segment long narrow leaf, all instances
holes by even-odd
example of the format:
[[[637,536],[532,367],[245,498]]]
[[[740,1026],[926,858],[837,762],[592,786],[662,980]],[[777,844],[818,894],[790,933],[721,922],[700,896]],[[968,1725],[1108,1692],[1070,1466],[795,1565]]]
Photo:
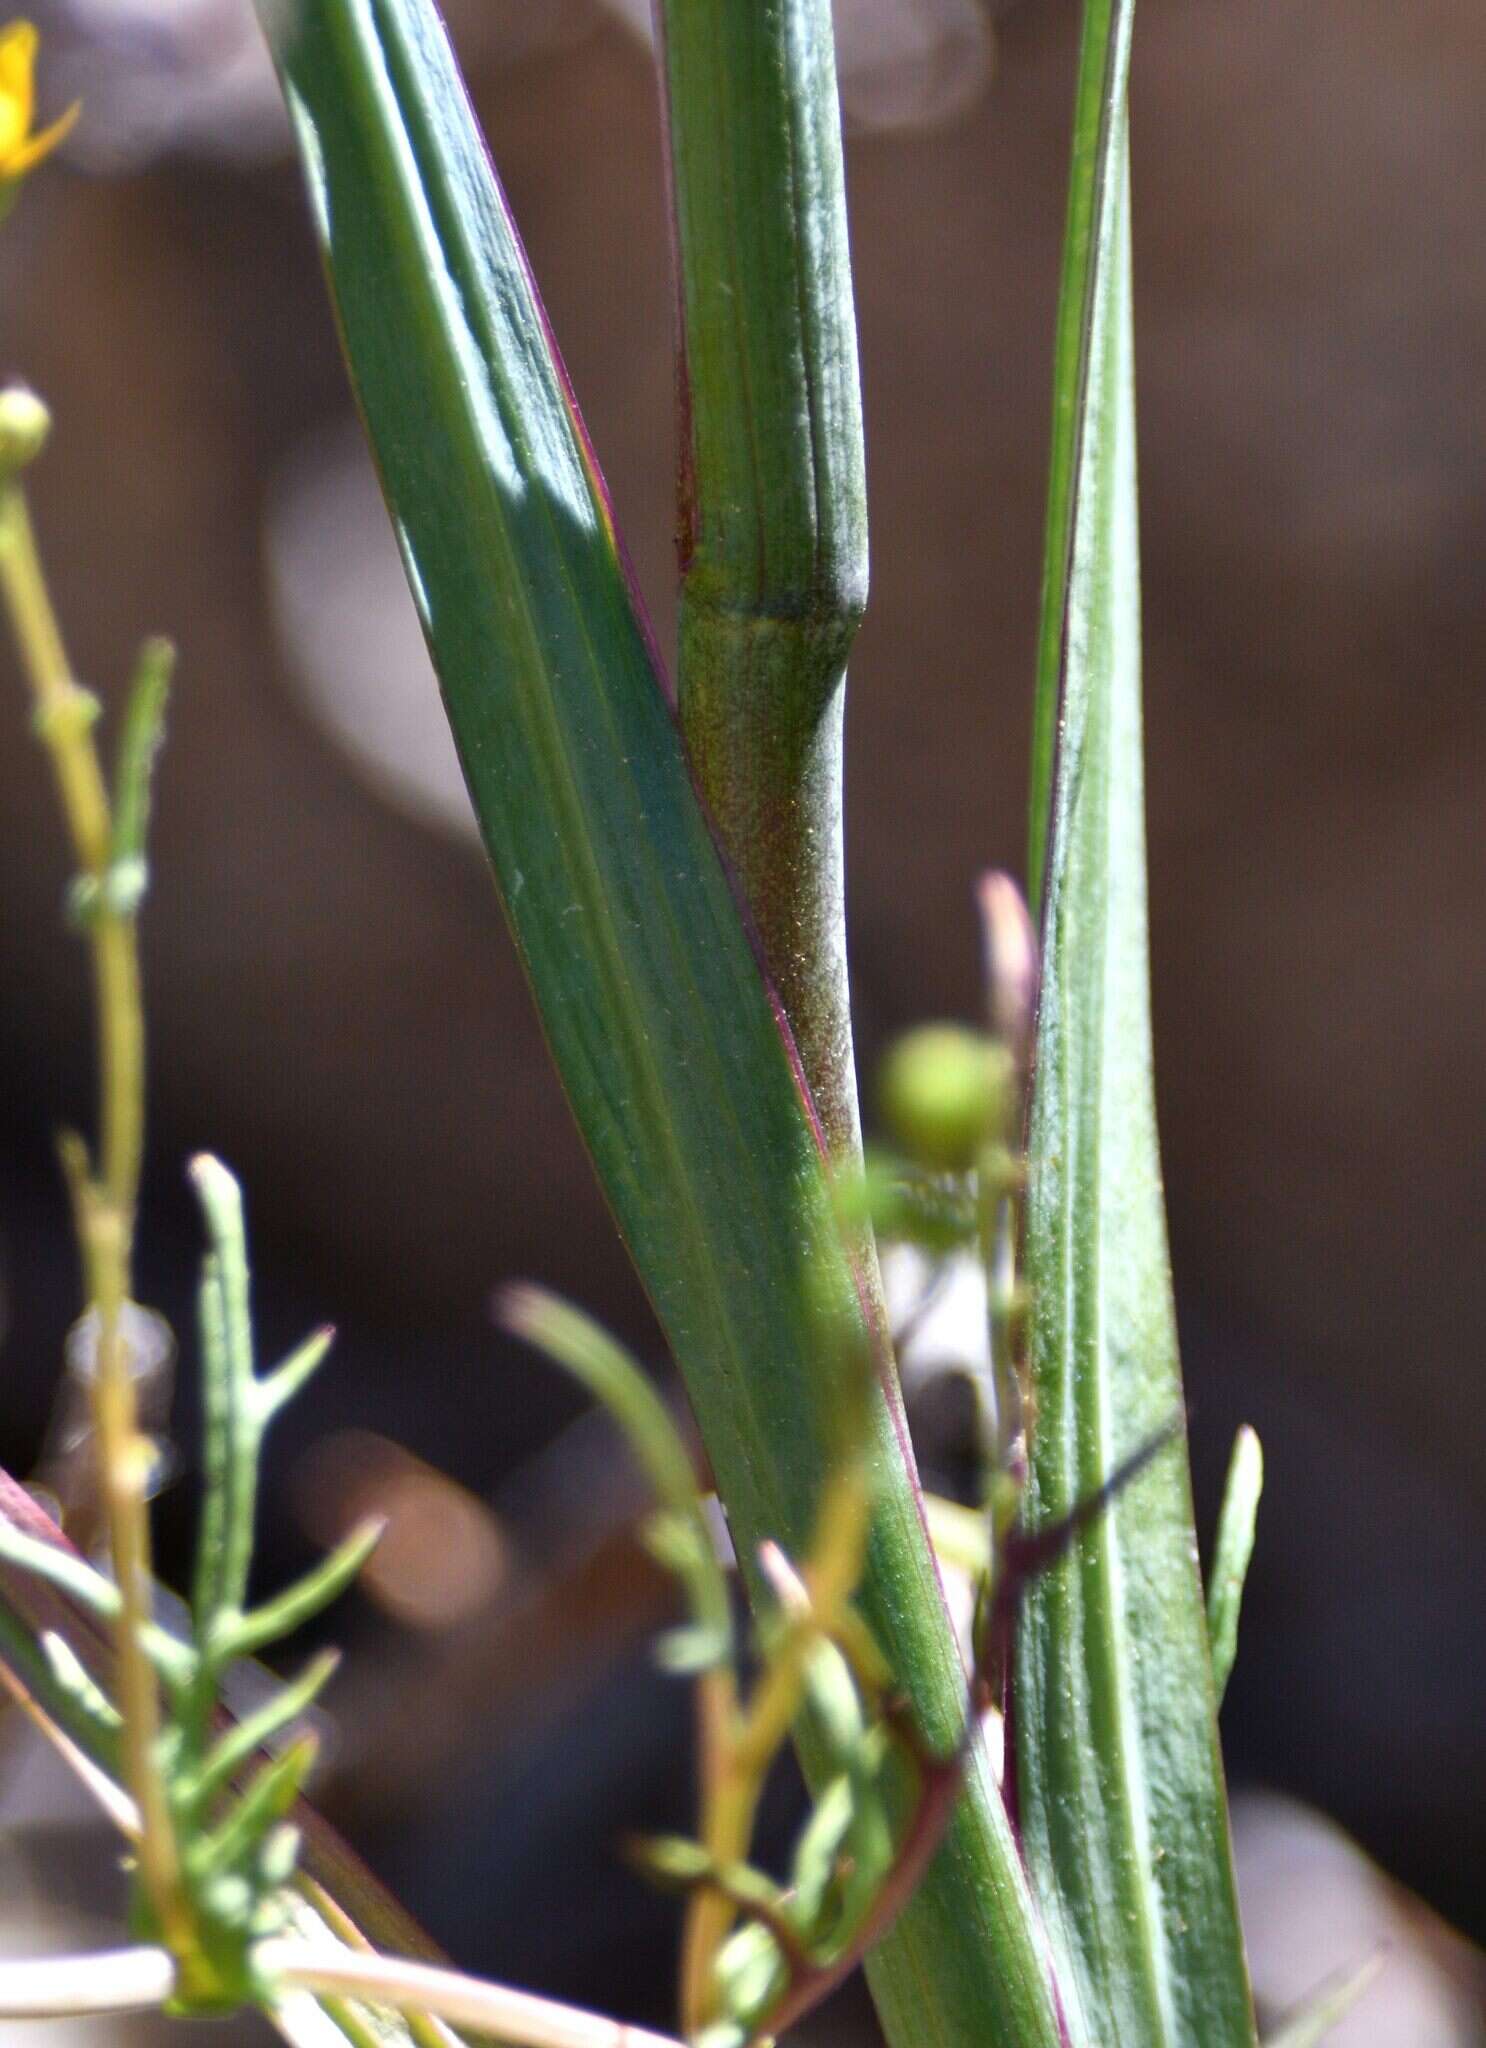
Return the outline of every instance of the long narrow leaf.
[[[1035,1409],[1031,1500],[1039,1517],[1057,1516],[1094,1491],[1128,1452],[1181,1414],[1181,1397],[1151,1080],[1140,694],[1139,604],[1125,82],[1130,8],[1092,0],[1086,7],[1058,367],[1055,463],[1049,538],[1033,813],[1049,833],[1043,887],[1043,969],[1031,1127],[1027,1251]],[[1083,2048],[1251,2048],[1255,2037],[1233,1879],[1212,1679],[1182,1438],[1178,1437],[1027,1594],[1014,1673],[1013,1730],[1025,1845],[1067,1992],[1070,2030]]]
[[[877,1502],[863,1605],[934,1746],[948,1752],[963,1726],[963,1679],[925,1530],[882,1333],[869,1330],[825,1198],[823,1150],[789,1038],[758,965],[696,793],[614,537],[607,505],[501,195],[430,0],[304,0],[263,6],[303,157],[349,362],[495,874],[563,1082],[606,1193],[683,1372],[745,1565],[765,1537],[801,1549],[818,1499],[842,1380],[869,1341],[884,1365],[874,1415]],[[900,1975],[904,2036],[920,2043],[983,2043],[989,2012],[1009,2015],[1005,2038],[1045,2048],[1059,2038],[1044,1959],[998,1793],[977,1753],[944,1851],[883,1950]],[[820,1345],[819,1304],[826,1298],[856,1343]]]

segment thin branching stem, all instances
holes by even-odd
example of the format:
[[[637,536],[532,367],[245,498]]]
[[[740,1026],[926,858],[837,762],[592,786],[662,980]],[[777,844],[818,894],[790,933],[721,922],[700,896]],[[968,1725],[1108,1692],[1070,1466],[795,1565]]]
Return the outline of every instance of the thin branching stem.
[[[111,903],[107,886],[113,851],[113,822],[107,787],[92,733],[97,704],[74,677],[44,575],[24,492],[13,475],[0,484],[0,589],[32,693],[37,731],[50,756],[80,878],[92,892],[86,924],[93,958],[99,1053],[99,1175],[87,1170],[80,1146],[73,1149],[73,1197],[87,1289],[98,1316],[94,1412],[103,1503],[121,1602],[116,1629],[124,1772],[143,1821],[139,1849],[141,1877],[163,1930],[184,1955],[194,1946],[170,1812],[155,1755],[160,1720],[155,1678],[141,1640],[151,1617],[149,1529],[145,1503],[151,1452],[139,1429],[122,1318],[131,1295],[134,1222],[143,1145],[144,1043],[136,924],[132,910]]]
[[[768,1773],[790,1735],[802,1705],[808,1659],[816,1646],[839,1633],[862,1568],[870,1516],[870,1495],[860,1455],[847,1456],[827,1487],[810,1558],[801,1575],[797,1608],[786,1611],[780,1639],[770,1645],[768,1660],[745,1708],[730,1697],[722,1715],[707,1724],[712,1746],[703,1753],[701,1839],[715,1867],[723,1870],[747,1857]],[[682,2006],[687,2033],[695,2033],[715,2013],[717,1952],[737,1917],[737,1902],[721,1887],[706,1884],[692,1893],[683,1943]]]

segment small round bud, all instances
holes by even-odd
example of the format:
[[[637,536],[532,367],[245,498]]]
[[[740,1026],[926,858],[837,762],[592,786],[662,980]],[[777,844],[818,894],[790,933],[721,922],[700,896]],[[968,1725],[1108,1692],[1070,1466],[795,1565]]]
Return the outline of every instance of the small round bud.
[[[879,1099],[883,1117],[897,1143],[916,1161],[935,1171],[964,1172],[974,1165],[984,1145],[1002,1132],[1011,1096],[1013,1063],[1004,1047],[959,1024],[947,1023],[922,1026],[904,1036],[889,1053],[881,1069]]]
[[[16,471],[28,464],[39,454],[50,432],[52,416],[43,402],[24,385],[12,385],[0,390],[0,475]]]

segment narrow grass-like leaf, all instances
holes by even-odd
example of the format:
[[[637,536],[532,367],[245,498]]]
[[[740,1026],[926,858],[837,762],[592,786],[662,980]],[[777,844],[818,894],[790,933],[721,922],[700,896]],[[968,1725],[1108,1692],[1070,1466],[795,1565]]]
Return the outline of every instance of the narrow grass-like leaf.
[[[1055,436],[1035,754],[1033,867],[1043,902],[1043,966],[1030,1137],[1026,1248],[1035,1408],[1029,1509],[1037,1520],[1059,1517],[1097,1489],[1131,1448],[1167,1426],[1182,1404],[1151,1080],[1140,688],[1139,600],[1125,84],[1131,9],[1119,0],[1088,0],[1085,11],[1057,369]],[[1025,1847],[1058,1959],[1072,2037],[1087,2048],[1252,2048],[1255,2036],[1232,1869],[1213,1687],[1185,1461],[1178,1446],[1154,1461],[1025,1595],[1012,1692],[1012,1729]]]
[[[1244,1585],[1254,1545],[1257,1513],[1263,1485],[1263,1457],[1259,1437],[1247,1424],[1237,1432],[1224,1491],[1207,1591],[1208,1627],[1216,1701],[1221,1704],[1236,1657],[1239,1619]]]
[[[866,602],[868,570],[865,464],[830,0],[661,0],[658,49],[671,181],[679,353],[679,710],[694,769],[748,900],[831,1146],[855,1153],[858,1121],[844,939],[842,816],[842,729],[846,659]]]
[[[1027,901],[1035,908],[1044,896],[1067,675],[1075,653],[1070,643],[1078,624],[1071,601],[1079,517],[1086,514],[1087,470],[1097,451],[1097,426],[1088,397],[1096,366],[1094,332],[1101,297],[1107,301],[1120,207],[1119,187],[1127,154],[1127,93],[1134,0],[1084,0],[1069,186],[1056,325],[1050,471],[1035,678],[1030,786]]]
[[[557,1065],[602,1183],[683,1373],[745,1563],[769,1537],[798,1555],[809,1536],[844,1381],[870,1340],[883,1364],[871,1425],[876,1506],[862,1606],[936,1751],[952,1751],[964,1722],[964,1681],[926,1536],[882,1330],[869,1331],[827,1199],[820,1132],[696,793],[614,535],[608,507],[504,203],[435,12],[427,0],[303,0],[294,8],[262,4],[304,163],[349,362],[491,861]],[[885,1944],[875,1970],[896,1983],[893,2031],[903,2042],[982,2044],[989,2034],[1045,2048],[1059,2039],[1046,1962],[999,1794],[978,1751],[943,1852]],[[821,1303],[828,1300],[855,1342],[821,1345]]]

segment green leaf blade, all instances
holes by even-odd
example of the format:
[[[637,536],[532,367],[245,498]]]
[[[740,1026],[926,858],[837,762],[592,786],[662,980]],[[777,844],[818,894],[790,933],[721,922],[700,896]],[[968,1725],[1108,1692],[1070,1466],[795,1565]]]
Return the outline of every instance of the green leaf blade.
[[[1037,1520],[1055,1518],[1095,1491],[1123,1457],[1182,1411],[1151,1072],[1140,686],[1140,638],[1125,71],[1130,10],[1095,0],[1087,9],[1060,345],[1033,815],[1048,837],[1042,876],[1044,962],[1030,1140],[1027,1252],[1035,1410],[1030,1498]],[[1182,1441],[1135,1479],[1064,1560],[1029,1589],[1019,1634],[1014,1685],[1015,1743],[1024,1843],[1068,1995],[1068,2023],[1078,2048],[1253,2048],[1255,2030],[1235,1894],[1213,1685]]]
[[[830,1206],[820,1131],[696,793],[613,535],[608,509],[498,188],[433,9],[425,0],[304,0],[279,37],[276,54],[303,155],[349,361],[492,865],[559,1072],[608,1199],[681,1368],[745,1564],[765,1537],[802,1550],[826,1469],[844,1372],[869,1345],[880,1365],[871,1429],[877,1506],[862,1606],[936,1750],[952,1750],[964,1725],[965,1683],[926,1536],[886,1341],[848,1262]],[[1058,2025],[1045,1954],[999,1791],[978,1754],[940,1856],[871,1964],[880,2007],[896,2040],[922,2048],[980,2048],[990,2033],[1027,2048],[1058,2048]],[[821,1346],[817,1318],[828,1299],[854,1343]]]

